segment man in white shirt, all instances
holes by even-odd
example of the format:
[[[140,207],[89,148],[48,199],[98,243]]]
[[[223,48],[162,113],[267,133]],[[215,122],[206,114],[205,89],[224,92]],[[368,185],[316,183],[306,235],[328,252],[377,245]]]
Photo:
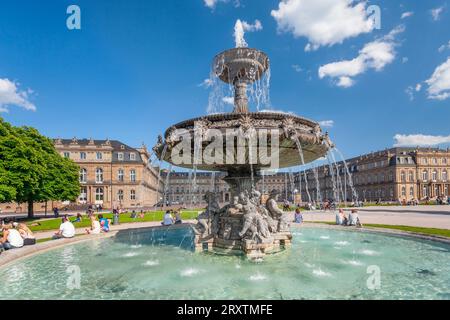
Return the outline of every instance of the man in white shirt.
[[[173,218],[170,211],[166,211],[166,212],[163,218],[163,222],[161,224],[165,226],[169,226],[173,224],[174,223]]]
[[[62,218],[62,222],[60,226],[59,230],[53,237],[54,239],[65,238],[71,238],[75,236],[75,229],[74,225],[70,222],[67,216],[65,216]]]
[[[17,230],[13,228],[11,224],[3,224],[2,228],[3,236],[0,240],[0,249],[9,250],[9,249],[20,248],[24,245],[22,236],[20,234]]]

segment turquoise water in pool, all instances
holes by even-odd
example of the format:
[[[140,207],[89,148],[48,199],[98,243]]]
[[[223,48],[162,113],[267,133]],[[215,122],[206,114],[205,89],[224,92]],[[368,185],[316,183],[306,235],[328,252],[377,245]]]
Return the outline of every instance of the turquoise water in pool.
[[[387,235],[310,227],[293,229],[293,246],[285,252],[267,257],[263,261],[252,262],[238,256],[221,256],[205,253],[193,253],[191,229],[157,230],[147,230],[143,232],[122,232],[113,238],[89,241],[53,250],[18,261],[0,270],[0,299],[259,299],[450,299],[450,246],[439,243]],[[367,282],[372,273],[368,273],[375,265],[380,271],[380,286],[369,289]],[[74,268],[80,270],[80,288],[67,285],[70,276]]]

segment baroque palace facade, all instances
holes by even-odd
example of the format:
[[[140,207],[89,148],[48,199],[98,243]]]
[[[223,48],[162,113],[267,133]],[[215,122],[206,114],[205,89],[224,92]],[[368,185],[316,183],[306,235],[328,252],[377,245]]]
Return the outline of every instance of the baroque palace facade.
[[[360,201],[404,201],[434,199],[438,197],[449,196],[450,184],[450,150],[435,148],[393,148],[364,155],[346,160],[347,167],[352,177],[354,188]],[[341,190],[339,199],[353,200],[352,191],[348,181],[344,161],[336,163],[333,170],[336,174],[336,168],[339,174],[340,187],[334,188],[330,164],[325,165],[296,174],[295,180],[301,191],[302,200],[307,201],[310,197],[312,201],[323,199],[335,199],[333,189]],[[306,173],[308,182],[309,196],[306,189],[305,174]]]
[[[75,203],[68,203],[52,202],[35,204],[35,211],[40,212],[48,210],[55,206],[71,209],[85,208],[89,205],[100,205],[106,209],[119,208],[146,208],[154,206],[160,200],[163,190],[163,180],[160,179],[158,188],[158,169],[151,166],[149,162],[150,155],[145,146],[138,148],[133,148],[117,140],[74,139],[55,139],[54,144],[57,151],[64,157],[72,159],[80,168],[79,176],[81,188],[80,195]],[[26,205],[8,203],[0,205],[2,212],[26,212]]]

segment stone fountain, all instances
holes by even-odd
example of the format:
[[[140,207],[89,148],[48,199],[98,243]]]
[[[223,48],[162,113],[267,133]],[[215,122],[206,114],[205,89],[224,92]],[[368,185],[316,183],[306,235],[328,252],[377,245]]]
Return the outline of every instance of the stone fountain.
[[[225,253],[243,253],[252,258],[257,258],[269,253],[278,252],[290,245],[292,237],[289,227],[290,218],[277,207],[277,192],[272,191],[264,205],[261,201],[261,194],[255,187],[262,170],[285,168],[305,164],[325,155],[331,145],[327,134],[323,134],[318,123],[302,117],[280,112],[250,112],[248,107],[247,86],[260,79],[269,68],[269,57],[264,53],[256,49],[242,47],[228,50],[215,56],[213,67],[214,75],[224,82],[234,86],[234,109],[232,113],[213,114],[187,120],[174,125],[167,129],[164,136],[158,138],[158,142],[153,149],[158,158],[178,166],[195,170],[220,171],[228,172],[225,181],[229,184],[232,196],[230,203],[221,208],[214,193],[208,192],[205,197],[208,205],[205,211],[198,216],[198,223],[195,227],[195,242],[197,250],[213,250]],[[202,150],[206,151],[211,142],[209,132],[214,132],[216,139],[225,152],[215,155],[216,162],[202,161]],[[274,162],[263,161],[263,157],[257,157],[262,149],[269,150],[276,164],[274,168]],[[187,161],[175,161],[174,154],[182,155]],[[195,137],[191,141],[187,137]]]

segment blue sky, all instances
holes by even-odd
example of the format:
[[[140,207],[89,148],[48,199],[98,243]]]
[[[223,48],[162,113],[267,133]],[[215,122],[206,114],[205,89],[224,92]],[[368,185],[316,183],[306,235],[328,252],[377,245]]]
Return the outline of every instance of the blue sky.
[[[34,126],[50,137],[118,139],[137,147],[144,141],[150,147],[155,143],[157,135],[174,123],[206,113],[209,90],[199,85],[208,77],[212,58],[218,53],[235,45],[233,34],[237,18],[252,24],[257,20],[263,25],[261,30],[246,32],[245,38],[250,47],[256,47],[267,53],[271,60],[271,104],[274,109],[289,111],[315,120],[332,122],[332,126],[325,127],[340,150],[348,157],[393,146],[397,143],[449,145],[450,139],[450,61],[446,64],[450,56],[450,3],[443,0],[415,1],[372,1],[364,3],[341,0],[286,0],[280,6],[280,1],[242,0],[104,1],[62,0],[31,1],[2,1],[0,6],[0,115],[13,124]],[[81,8],[81,30],[69,30],[66,26],[66,9],[72,3]],[[381,8],[381,29],[367,23],[373,20],[359,12],[371,4]],[[330,32],[316,31],[313,26],[321,22]],[[325,15],[332,8],[342,13],[342,17]],[[400,142],[393,138],[400,134]]]

